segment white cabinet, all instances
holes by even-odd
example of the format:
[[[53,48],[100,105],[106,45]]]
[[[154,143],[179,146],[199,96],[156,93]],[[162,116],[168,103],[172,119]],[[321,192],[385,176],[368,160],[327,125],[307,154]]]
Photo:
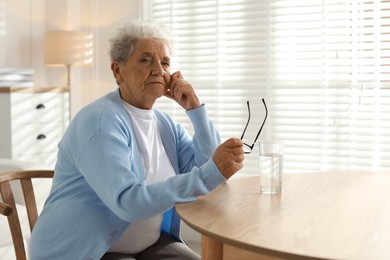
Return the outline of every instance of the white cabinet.
[[[28,161],[42,163],[47,165],[53,167],[55,163],[57,154],[57,146],[69,122],[69,88],[65,87],[33,87],[29,88],[17,87],[4,87],[0,89],[0,158],[10,158],[16,160]]]

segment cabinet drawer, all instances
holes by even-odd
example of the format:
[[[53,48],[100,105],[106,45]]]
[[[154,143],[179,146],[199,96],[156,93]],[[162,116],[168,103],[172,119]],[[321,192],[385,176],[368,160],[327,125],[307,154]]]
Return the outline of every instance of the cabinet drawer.
[[[58,122],[63,121],[64,111],[64,98],[63,94],[55,93],[18,93],[11,96],[11,104],[12,110],[11,110],[13,122],[20,124],[21,123]]]
[[[46,153],[55,152],[57,149],[57,145],[61,137],[62,133],[62,123],[47,123],[45,124],[19,124],[15,125],[13,143],[14,152],[14,156],[18,157],[26,155]]]

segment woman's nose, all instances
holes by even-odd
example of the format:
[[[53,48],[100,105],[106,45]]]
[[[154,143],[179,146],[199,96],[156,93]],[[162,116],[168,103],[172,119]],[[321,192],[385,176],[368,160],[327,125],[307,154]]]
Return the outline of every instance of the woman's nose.
[[[165,71],[162,66],[161,64],[157,63],[155,63],[152,69],[152,75],[160,76],[158,75],[164,76],[165,72]]]

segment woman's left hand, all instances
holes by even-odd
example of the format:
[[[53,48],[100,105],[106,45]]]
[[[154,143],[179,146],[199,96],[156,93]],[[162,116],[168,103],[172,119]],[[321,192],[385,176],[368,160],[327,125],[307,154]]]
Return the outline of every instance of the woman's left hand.
[[[186,110],[190,110],[199,107],[201,104],[198,97],[195,92],[193,86],[187,81],[183,77],[179,70],[173,74],[169,75],[169,73],[165,73],[164,78],[167,83],[167,90],[165,96],[174,100]]]

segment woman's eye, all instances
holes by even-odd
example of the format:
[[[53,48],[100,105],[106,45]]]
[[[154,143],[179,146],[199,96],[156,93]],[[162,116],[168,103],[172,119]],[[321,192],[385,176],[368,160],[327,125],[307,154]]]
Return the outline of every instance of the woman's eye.
[[[162,62],[161,64],[163,65],[161,66],[168,67],[170,66],[170,63],[168,62]]]
[[[152,61],[151,58],[144,58],[140,60],[142,61],[140,62],[145,63],[150,63]]]

